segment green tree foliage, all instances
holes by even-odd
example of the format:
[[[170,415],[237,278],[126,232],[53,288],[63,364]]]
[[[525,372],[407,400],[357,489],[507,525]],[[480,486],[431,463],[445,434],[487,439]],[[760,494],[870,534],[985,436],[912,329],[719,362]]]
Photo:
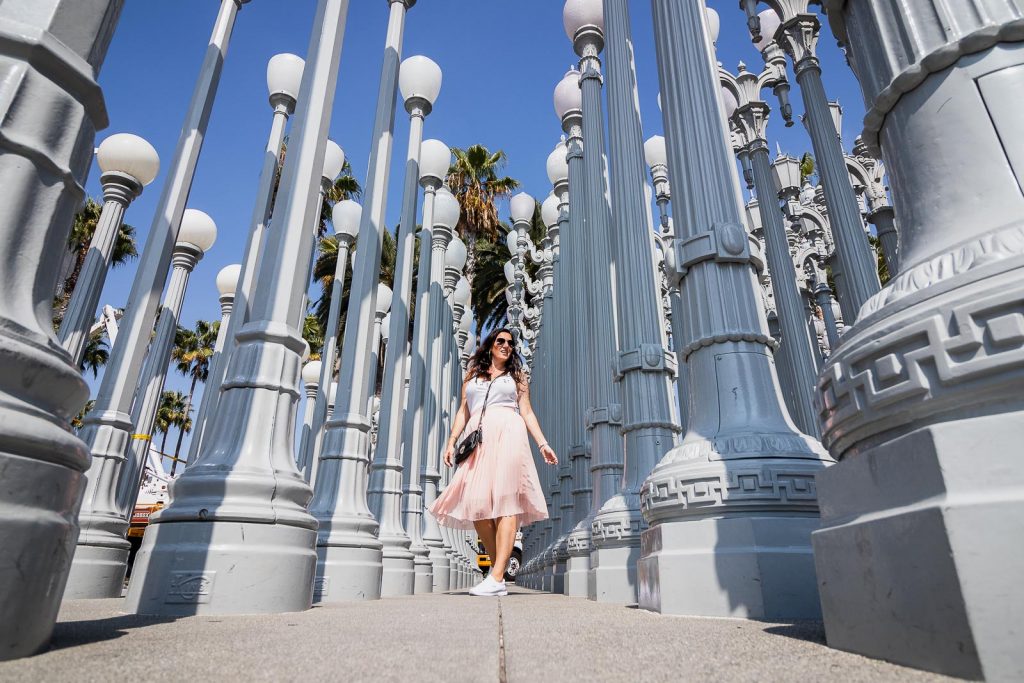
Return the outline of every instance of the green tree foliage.
[[[196,387],[199,382],[205,382],[208,378],[217,335],[219,331],[220,321],[210,321],[198,320],[193,329],[179,327],[176,332],[174,346],[172,350],[172,359],[178,372],[191,378],[191,386],[187,397],[185,415],[190,415]],[[180,455],[184,433],[191,431],[191,419],[189,416],[187,425],[180,429],[174,455],[175,459]],[[172,477],[177,465],[177,459],[172,466]]]

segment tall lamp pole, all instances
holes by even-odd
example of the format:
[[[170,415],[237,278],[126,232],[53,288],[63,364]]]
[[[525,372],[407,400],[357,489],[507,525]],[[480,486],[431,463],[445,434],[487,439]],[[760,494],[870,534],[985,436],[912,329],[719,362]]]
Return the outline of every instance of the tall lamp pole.
[[[305,509],[312,493],[295,466],[293,443],[301,366],[307,345],[296,326],[308,286],[307,260],[311,258],[314,236],[308,221],[316,208],[348,7],[348,0],[319,0],[289,148],[283,167],[278,199],[259,264],[247,322],[238,330],[236,351],[230,355],[222,391],[197,461],[171,484],[172,503],[151,518],[138,554],[127,598],[127,609],[136,613],[176,615],[299,611],[310,607],[315,564],[316,521]]]
[[[310,510],[318,522],[316,579],[313,598],[323,602],[379,598],[382,572],[382,543],[376,538],[378,524],[369,509],[366,496],[368,474],[370,420],[366,413],[371,391],[368,380],[372,346],[372,321],[375,310],[390,171],[396,98],[406,14],[416,0],[389,0],[391,4],[365,191],[366,200],[359,232],[361,239],[351,283],[345,337],[340,357],[339,384],[345,390],[334,397],[335,414],[327,423],[319,458],[319,471]]]
[[[410,118],[410,125],[400,223],[397,238],[397,249],[389,336],[391,340],[384,359],[383,398],[379,426],[380,436],[371,473],[370,496],[371,510],[381,526],[378,536],[383,544],[382,596],[413,595],[415,581],[414,554],[409,550],[411,542],[403,526],[400,512],[402,457],[403,390],[405,379],[413,268],[415,252],[415,221],[423,152],[431,153],[429,174],[439,182],[447,174],[451,153],[447,146],[423,143],[423,126],[440,91],[442,72],[435,62],[424,56],[412,56],[401,64],[399,83]],[[381,516],[387,512],[387,523]]]
[[[219,398],[228,356],[234,351],[236,333],[247,318],[259,254],[263,246],[265,229],[270,216],[273,194],[287,121],[294,111],[305,62],[293,54],[283,53],[270,58],[267,69],[267,83],[273,115],[269,137],[263,156],[264,161],[259,177],[256,202],[250,221],[250,228],[234,298],[234,308],[238,311],[231,318],[223,331],[225,336],[225,349],[210,365],[210,370],[193,427],[186,466],[196,461],[205,431],[207,415],[211,414]]]
[[[750,240],[742,220],[739,188],[726,125],[704,3],[651,0],[676,230],[674,274],[679,281],[683,315],[673,319],[689,377],[688,430],[682,442],[665,455],[644,482],[640,503],[649,528],[642,533],[642,551],[637,570],[640,607],[665,613],[746,616],[761,618],[810,617],[818,613],[817,588],[809,540],[819,518],[813,478],[829,461],[820,443],[795,430],[779,394],[764,313],[757,295]],[[725,556],[731,568],[727,578],[719,569]]]
[[[96,152],[97,162],[102,172],[100,179],[104,195],[104,204],[95,231],[58,333],[58,337],[76,365],[80,363],[88,338],[125,212],[128,207],[155,178],[159,170],[159,156],[153,147],[142,138],[129,134],[115,134],[105,139]]]

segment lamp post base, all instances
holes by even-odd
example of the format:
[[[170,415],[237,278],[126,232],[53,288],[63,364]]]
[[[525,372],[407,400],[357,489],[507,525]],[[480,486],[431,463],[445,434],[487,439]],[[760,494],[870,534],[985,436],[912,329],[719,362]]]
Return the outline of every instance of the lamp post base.
[[[414,594],[423,594],[446,591],[451,581],[449,574],[451,570],[447,556],[443,566],[436,567],[427,555],[416,555],[414,562]],[[435,576],[437,580],[435,586]]]
[[[408,545],[389,545],[388,539],[384,539],[384,547],[382,553],[381,597],[385,597],[413,595],[416,576],[414,568],[414,554],[408,550]],[[408,544],[408,537],[404,542]]]
[[[810,542],[811,534],[819,525],[818,516],[780,513],[746,513],[741,516],[709,518],[663,522],[644,531],[641,537],[641,555],[637,568],[639,607],[665,614],[763,619],[820,619],[821,614]]]
[[[952,421],[925,427],[850,457],[818,475],[823,527],[812,536],[828,644],[837,648],[918,668],[969,679],[1018,680],[1024,675],[1024,662],[1017,619],[1024,607],[1020,581],[1024,555],[1019,539],[1024,538],[1024,503],[1018,466],[1024,413],[1020,411]]]
[[[76,548],[66,587],[63,596],[63,600],[82,599],[120,598],[123,591],[130,546],[122,537],[121,542],[124,546],[79,544]]]
[[[337,545],[317,546],[316,579],[314,593],[314,602],[323,603],[363,600],[375,600],[381,598],[381,590],[383,567],[383,554],[380,542],[374,538],[361,535],[355,540],[358,545],[342,546]]]
[[[564,578],[564,592],[566,596],[584,598],[588,596],[588,576],[591,562],[589,555],[572,555],[571,553],[566,563],[566,570]]]
[[[627,605],[637,605],[637,576],[636,569],[640,554],[639,546],[609,546],[594,549],[591,553],[587,597],[598,602]]]
[[[449,583],[449,579],[444,575],[449,569],[449,560],[444,548],[442,545],[429,545],[429,560],[431,564],[431,571],[432,575],[431,586],[431,592],[441,593],[445,590]]]
[[[281,524],[225,521],[153,521],[147,528],[136,558],[126,600],[126,611],[138,614],[172,616],[298,612],[310,609],[316,558],[315,551],[316,529]]]

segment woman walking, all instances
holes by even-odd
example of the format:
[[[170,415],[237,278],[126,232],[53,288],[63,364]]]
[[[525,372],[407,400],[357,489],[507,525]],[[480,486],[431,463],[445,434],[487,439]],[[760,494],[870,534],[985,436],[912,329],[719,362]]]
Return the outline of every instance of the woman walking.
[[[514,336],[504,327],[489,334],[469,362],[461,406],[456,414],[444,456],[445,465],[452,466],[457,443],[463,433],[472,434],[482,424],[482,441],[472,454],[460,464],[450,483],[429,509],[441,525],[459,529],[475,529],[493,561],[489,575],[469,592],[474,595],[491,596],[507,595],[504,575],[519,527],[548,518],[544,497],[529,447],[528,434],[534,438],[545,461],[554,466],[559,460],[545,439],[530,403],[529,390],[520,359],[513,347]]]

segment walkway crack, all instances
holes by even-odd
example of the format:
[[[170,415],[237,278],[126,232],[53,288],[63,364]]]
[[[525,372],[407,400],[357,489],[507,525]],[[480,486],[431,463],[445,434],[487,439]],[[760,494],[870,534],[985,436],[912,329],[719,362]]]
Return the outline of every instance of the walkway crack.
[[[507,678],[505,652],[503,625],[502,602],[499,598],[498,603],[498,645],[499,649],[498,654],[498,677],[499,683],[507,683]]]

